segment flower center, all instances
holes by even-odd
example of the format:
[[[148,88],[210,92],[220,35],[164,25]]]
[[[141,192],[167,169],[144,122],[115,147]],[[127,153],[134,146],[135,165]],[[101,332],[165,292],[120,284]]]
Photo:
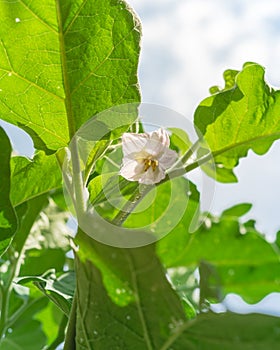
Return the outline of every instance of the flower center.
[[[157,160],[149,159],[145,159],[144,162],[144,169],[145,173],[151,166],[152,168],[152,170],[155,171],[158,165],[158,161]]]

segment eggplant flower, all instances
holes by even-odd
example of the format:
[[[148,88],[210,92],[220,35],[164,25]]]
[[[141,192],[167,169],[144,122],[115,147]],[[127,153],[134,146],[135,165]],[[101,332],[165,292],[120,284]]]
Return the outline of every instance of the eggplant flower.
[[[153,132],[140,134],[130,133],[123,133],[122,140],[123,160],[120,175],[130,181],[138,181],[139,183],[149,185],[160,182],[166,175],[166,170],[172,166],[177,161],[177,153],[169,148],[170,143],[169,136],[166,130],[161,128]]]

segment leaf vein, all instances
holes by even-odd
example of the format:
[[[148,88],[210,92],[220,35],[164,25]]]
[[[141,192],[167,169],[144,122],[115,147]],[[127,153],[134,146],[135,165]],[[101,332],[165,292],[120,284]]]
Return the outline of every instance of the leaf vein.
[[[42,23],[46,26],[53,32],[56,34],[58,34],[58,31],[56,30],[52,27],[44,20],[35,13],[31,8],[27,6],[23,0],[19,0],[19,1],[30,13]]]
[[[95,70],[90,72],[74,89],[71,93],[71,95],[73,95],[92,75],[96,74],[96,73],[109,58],[110,60],[110,57],[116,48],[125,41],[130,34],[137,28],[137,25],[136,25],[115,45],[114,45],[107,55],[103,60],[96,68]]]
[[[65,29],[64,34],[65,36],[67,33],[70,29],[75,21],[79,15],[81,11],[87,2],[87,0],[84,0],[82,4],[80,6],[73,18]]]
[[[141,305],[139,292],[136,274],[136,269],[133,263],[133,261],[129,253],[127,255],[128,265],[130,269],[132,279],[132,283],[134,290],[136,294],[136,300],[135,300],[139,317],[141,322],[143,331],[143,335],[147,345],[148,350],[153,350],[152,344],[151,337],[148,330],[148,326],[143,313]]]

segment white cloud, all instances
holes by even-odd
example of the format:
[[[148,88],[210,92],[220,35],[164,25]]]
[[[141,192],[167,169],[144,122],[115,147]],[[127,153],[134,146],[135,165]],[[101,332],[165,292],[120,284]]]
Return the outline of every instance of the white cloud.
[[[143,63],[141,70],[143,78],[146,70],[153,71],[154,86],[153,91],[157,91],[157,103],[161,98],[170,106],[189,113],[190,106],[194,106],[207,92],[208,87],[221,81],[222,71],[227,68],[240,68],[245,61],[249,60],[259,62],[268,68],[270,81],[275,85],[280,84],[280,72],[278,72],[278,64],[280,52],[280,45],[276,36],[272,31],[280,31],[277,27],[277,17],[280,12],[280,4],[277,0],[261,1],[241,1],[231,0],[226,2],[222,0],[202,0],[182,1],[160,0],[151,2],[147,0],[134,0],[130,2],[142,16],[144,37],[142,57]],[[151,80],[142,79],[143,93],[144,99],[150,100]],[[169,56],[170,62],[172,69],[166,65],[166,60]],[[149,88],[145,89],[145,84],[149,84]],[[157,55],[159,49],[162,56]],[[274,76],[270,72],[274,70]],[[161,64],[162,60],[165,64]]]

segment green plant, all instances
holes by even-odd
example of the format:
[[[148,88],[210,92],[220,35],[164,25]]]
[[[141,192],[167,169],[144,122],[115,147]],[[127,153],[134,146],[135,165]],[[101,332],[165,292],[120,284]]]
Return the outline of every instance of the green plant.
[[[276,317],[261,315],[214,314],[209,303],[221,301],[227,293],[234,292],[253,304],[268,294],[280,290],[279,267],[279,238],[272,245],[255,229],[254,222],[241,223],[240,218],[249,211],[250,205],[246,203],[228,209],[218,218],[208,213],[207,221],[199,209],[199,191],[183,175],[199,167],[218,181],[227,182],[237,181],[234,171],[241,157],[246,157],[249,149],[260,155],[267,152],[272,144],[280,135],[279,113],[280,109],[279,94],[264,82],[264,68],[255,63],[246,63],[241,71],[227,70],[224,75],[225,89],[211,88],[212,95],[201,102],[195,112],[194,124],[199,132],[198,141],[193,144],[182,130],[170,129],[172,149],[178,153],[181,163],[169,172],[169,176],[157,183],[156,190],[127,181],[111,171],[105,160],[121,157],[121,137],[124,132],[143,133],[144,126],[138,121],[139,89],[137,82],[137,69],[141,31],[139,20],[123,0],[89,0],[23,1],[0,1],[2,20],[0,35],[0,118],[24,129],[32,137],[36,151],[33,159],[13,155],[10,142],[4,130],[0,127],[0,210],[1,294],[0,349],[54,349],[65,340],[65,349],[174,349],[274,349],[278,348],[280,320]],[[85,214],[84,189],[88,189],[90,203],[99,215],[116,226],[133,230],[150,224],[149,236],[161,236],[162,230],[171,231],[164,237],[149,245],[130,248],[103,244],[84,232],[81,221],[76,237],[72,238],[67,222],[70,216],[63,194],[62,177],[68,145],[72,156],[65,181],[78,214]],[[97,138],[86,144],[87,159],[79,159],[76,134],[92,117],[97,127]],[[163,216],[172,191],[176,192],[174,211]],[[115,199],[121,208],[109,202],[108,196],[117,184],[121,188]],[[157,160],[145,159],[145,171],[154,171],[158,165]],[[176,222],[169,223],[181,202],[184,208]],[[116,111],[105,113],[109,108],[125,104],[126,113]],[[194,290],[200,290],[199,299],[194,296]],[[196,224],[194,232],[190,233],[193,220]],[[74,260],[67,254],[73,248]]]

